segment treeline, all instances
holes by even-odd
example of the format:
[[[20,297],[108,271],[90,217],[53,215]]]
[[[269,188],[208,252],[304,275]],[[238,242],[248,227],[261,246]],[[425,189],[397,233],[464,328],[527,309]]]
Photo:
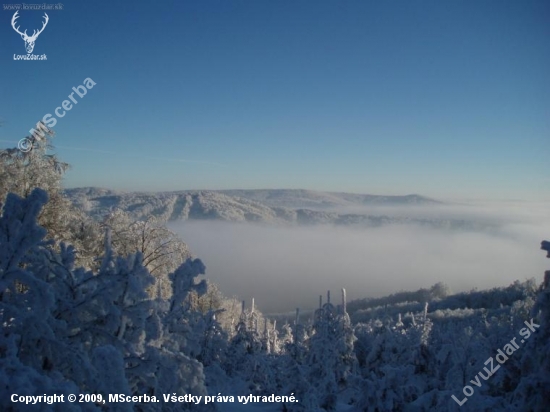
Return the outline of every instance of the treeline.
[[[537,281],[533,278],[523,282],[517,281],[506,287],[498,287],[486,290],[473,290],[449,295],[449,290],[447,286],[440,282],[428,289],[421,289],[411,292],[401,292],[384,297],[373,299],[352,300],[348,305],[348,311],[353,322],[364,322],[389,316],[394,318],[400,314],[423,312],[425,304],[429,302],[428,313],[454,311],[460,309],[481,309],[487,311],[509,308],[518,302],[534,302],[538,289]]]
[[[444,298],[448,296],[449,292],[448,286],[442,282],[438,282],[429,289],[423,288],[419,289],[416,291],[405,291],[399,292],[378,298],[366,298],[350,301],[348,305],[348,311],[352,314],[357,311],[389,305],[395,305],[403,303],[422,303]]]

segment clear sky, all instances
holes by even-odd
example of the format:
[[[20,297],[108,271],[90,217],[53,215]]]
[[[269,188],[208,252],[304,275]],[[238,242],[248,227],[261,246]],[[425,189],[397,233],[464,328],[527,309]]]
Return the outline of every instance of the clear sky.
[[[97,83],[55,124],[57,154],[73,166],[65,180],[66,187],[95,186],[127,190],[167,190],[245,188],[293,188],[385,194],[417,193],[438,198],[466,198],[550,200],[550,3],[546,0],[399,0],[323,1],[252,0],[134,1],[62,1],[63,11],[48,10],[49,23],[37,39],[33,54],[47,54],[47,61],[14,61],[14,54],[26,55],[23,39],[10,27],[13,13],[2,1],[0,24],[0,147],[12,147],[44,115],[52,113],[86,77]],[[29,33],[41,27],[42,11],[20,10],[18,24]]]

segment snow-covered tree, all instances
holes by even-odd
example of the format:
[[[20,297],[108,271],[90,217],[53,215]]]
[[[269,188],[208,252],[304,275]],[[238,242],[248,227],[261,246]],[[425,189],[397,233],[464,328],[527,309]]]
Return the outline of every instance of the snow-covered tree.
[[[145,291],[155,280],[143,264],[143,258],[139,252],[125,258],[114,255],[110,245],[110,233],[105,236],[105,250],[101,266],[96,272],[75,267],[74,249],[62,243],[55,249],[53,240],[44,241],[46,230],[37,224],[41,207],[47,203],[47,195],[42,189],[36,189],[25,199],[11,193],[7,195],[0,221],[0,311],[3,321],[0,342],[0,405],[4,410],[18,410],[20,404],[11,404],[9,393],[28,395],[58,394],[99,393],[105,397],[109,393],[144,394],[160,396],[164,393],[206,395],[203,367],[194,357],[200,352],[201,328],[204,322],[202,315],[190,311],[186,300],[190,292],[205,293],[206,282],[195,282],[196,277],[204,273],[204,266],[200,260],[188,260],[169,276],[173,291],[170,301],[151,300]],[[141,410],[172,410],[168,404],[153,403],[140,405]],[[110,405],[110,410],[131,411],[134,406],[129,403]],[[75,410],[96,410],[96,404],[75,405]],[[62,410],[55,405],[43,410]]]
[[[79,393],[79,382],[85,389],[93,386],[94,369],[87,354],[80,347],[72,347],[66,338],[69,332],[65,324],[53,316],[61,302],[57,301],[55,289],[51,283],[52,275],[47,249],[49,245],[43,241],[47,231],[36,223],[41,210],[48,200],[46,193],[42,190],[36,189],[24,199],[13,193],[7,194],[0,221],[0,311],[3,323],[0,338],[0,387],[0,406],[5,410],[20,410],[20,404],[12,404],[9,397],[13,393],[24,395],[60,394]],[[46,406],[44,410],[60,410],[58,406]],[[76,358],[73,368],[70,372],[68,367]],[[65,257],[71,259],[73,254],[68,253]],[[90,404],[88,410],[94,410]]]
[[[533,330],[526,330],[531,334],[524,349],[520,367],[521,379],[513,394],[512,403],[517,409],[539,412],[550,410],[550,269],[544,273],[544,280],[542,284],[535,304],[532,311],[532,320],[537,326],[532,326]],[[550,258],[550,242],[544,240],[541,245],[541,249],[547,252],[547,257]]]
[[[109,228],[111,232],[113,250],[116,255],[123,256],[138,252],[143,256],[143,264],[155,278],[155,284],[148,289],[150,296],[154,297],[159,291],[163,299],[169,299],[171,292],[171,286],[167,276],[186,260],[191,257],[188,247],[177,235],[166,227],[166,222],[152,216],[143,221],[135,221],[126,213],[118,208],[106,216],[102,224],[103,228]]]
[[[355,372],[356,359],[354,349],[355,336],[346,310],[345,291],[342,290],[342,305],[336,308],[330,301],[330,290],[327,294],[327,302],[314,313],[313,333],[309,340],[309,351],[307,355],[306,362],[310,379],[316,389],[320,407],[326,410],[335,410],[338,390],[344,387],[351,374]]]
[[[14,193],[24,197],[28,196],[34,188],[42,188],[48,195],[48,201],[41,210],[38,220],[40,225],[47,230],[46,236],[58,243],[63,241],[73,245],[77,263],[91,268],[94,264],[94,259],[101,252],[102,236],[98,226],[83,212],[73,207],[69,200],[64,195],[61,183],[64,174],[70,166],[58,158],[53,152],[52,138],[55,132],[40,121],[36,127],[36,132],[26,138],[29,145],[32,149],[26,152],[16,148],[0,150],[0,208],[8,193]]]

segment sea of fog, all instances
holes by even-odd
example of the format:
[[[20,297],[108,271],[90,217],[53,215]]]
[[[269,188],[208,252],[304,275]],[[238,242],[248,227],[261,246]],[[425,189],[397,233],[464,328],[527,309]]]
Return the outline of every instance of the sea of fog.
[[[330,289],[338,296],[339,289],[346,288],[349,299],[381,296],[400,291],[428,287],[439,281],[445,282],[454,292],[508,285],[516,280],[523,280],[534,277],[540,282],[548,263],[540,249],[541,240],[550,238],[550,204],[510,202],[443,206],[368,209],[368,213],[416,217],[473,219],[497,223],[497,229],[489,232],[437,229],[416,225],[392,225],[376,228],[366,228],[335,226],[278,226],[212,221],[195,221],[173,222],[169,225],[187,242],[194,255],[202,259],[207,268],[207,277],[217,283],[225,295],[249,300],[254,297],[259,308],[265,313],[289,311],[297,307],[309,310],[317,305],[319,295]],[[354,214],[367,212],[355,209]]]

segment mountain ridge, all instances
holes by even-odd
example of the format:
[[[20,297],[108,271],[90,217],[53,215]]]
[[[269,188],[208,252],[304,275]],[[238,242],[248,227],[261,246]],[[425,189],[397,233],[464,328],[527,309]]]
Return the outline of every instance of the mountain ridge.
[[[474,220],[434,217],[416,217],[407,215],[406,211],[408,207],[419,205],[444,205],[444,203],[418,195],[394,196],[365,195],[341,192],[322,192],[293,189],[227,190],[220,191],[204,190],[191,190],[156,192],[128,192],[92,187],[66,189],[65,194],[75,206],[83,210],[97,220],[103,219],[109,211],[118,208],[130,214],[133,219],[140,220],[155,216],[168,221],[205,220],[292,225],[333,225],[367,227],[378,227],[393,224],[417,224],[434,228],[478,230],[487,228],[487,223]],[[392,216],[382,214],[374,206],[401,206],[402,215]],[[340,210],[356,207],[360,213],[345,213]]]

